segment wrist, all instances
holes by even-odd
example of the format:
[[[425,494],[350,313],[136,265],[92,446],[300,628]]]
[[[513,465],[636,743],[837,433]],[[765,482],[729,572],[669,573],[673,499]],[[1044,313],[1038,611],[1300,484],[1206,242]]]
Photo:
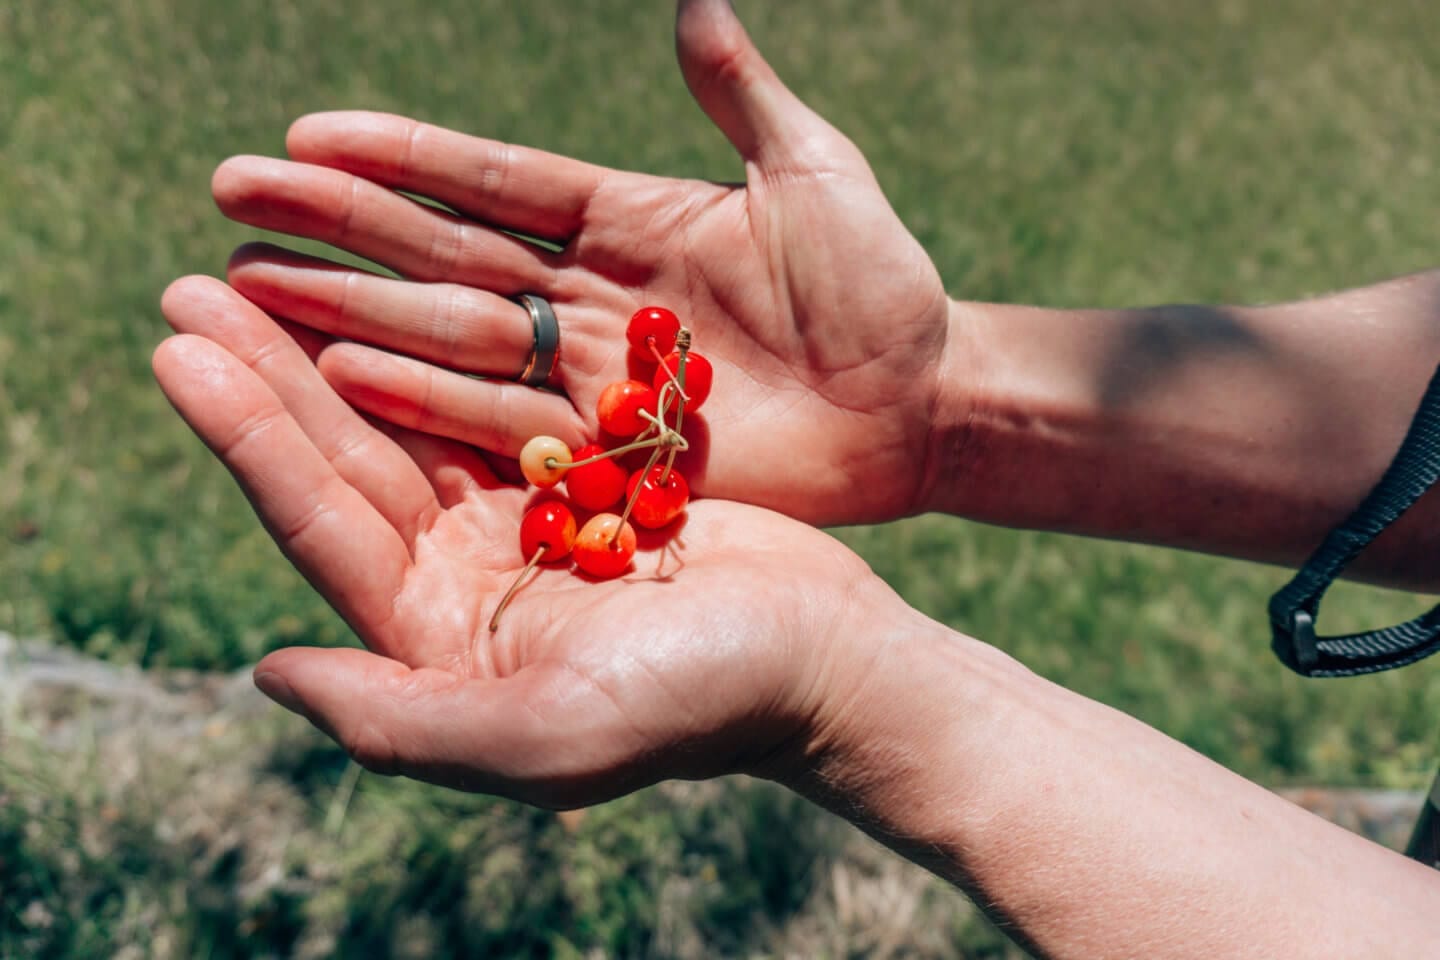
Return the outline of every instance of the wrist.
[[[950,328],[936,385],[921,511],[941,512],[1008,526],[1060,529],[1076,515],[1072,501],[1077,479],[1083,482],[1075,455],[1082,452],[1082,439],[1101,419],[1095,400],[1092,375],[1094,358],[1106,326],[1100,311],[1068,311],[1036,307],[950,300]]]
[[[987,347],[990,341],[991,320],[985,305],[950,299],[948,303],[948,331],[931,386],[928,429],[923,461],[922,477],[912,514],[936,512],[970,516],[964,493],[972,486],[978,442],[975,426],[983,420],[984,399],[989,378]]]
[[[842,646],[829,648],[822,692],[803,733],[761,773],[845,818],[909,858],[954,882],[963,882],[965,825],[975,807],[976,781],[987,775],[986,753],[1005,740],[1005,728],[1016,707],[1034,698],[1023,691],[1043,682],[1003,652],[946,628],[903,604],[885,609],[885,615],[854,623]]]
[[[1306,813],[1130,717],[1048,683],[1000,652],[910,612],[882,622],[857,623],[854,636],[870,650],[836,675],[831,696],[778,781],[851,822],[908,858],[961,887],[1036,954],[1058,958],[1137,955],[1184,958],[1237,955],[1408,956],[1433,939],[1433,872]],[[1353,912],[1330,910],[1336,896],[1363,897]]]

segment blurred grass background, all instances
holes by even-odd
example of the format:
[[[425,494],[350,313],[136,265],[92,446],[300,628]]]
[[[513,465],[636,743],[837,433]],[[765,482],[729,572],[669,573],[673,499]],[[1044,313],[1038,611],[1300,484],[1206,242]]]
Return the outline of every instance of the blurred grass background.
[[[102,657],[149,666],[233,668],[283,644],[344,642],[347,631],[279,556],[232,484],[168,408],[149,375],[148,353],[167,332],[156,306],[166,282],[186,272],[220,273],[231,248],[259,234],[222,220],[207,197],[210,171],[233,152],[282,153],[285,126],[304,111],[353,107],[397,111],[448,126],[650,172],[733,180],[742,173],[727,145],[690,100],[673,62],[669,2],[444,0],[416,7],[385,0],[206,4],[159,0],[17,1],[0,8],[0,631],[55,638]],[[898,211],[931,252],[956,296],[1073,306],[1281,300],[1374,281],[1439,263],[1440,25],[1426,0],[1229,0],[1205,5],[1143,0],[930,0],[772,4],[740,0],[739,13],[783,78],[865,150]],[[109,921],[160,888],[180,955],[287,955],[307,920],[323,913],[353,953],[407,955],[384,930],[431,923],[433,955],[647,955],[665,951],[653,904],[664,870],[725,879],[697,908],[702,941],[719,953],[760,952],[809,891],[829,840],[745,860],[779,824],[798,838],[830,829],[760,785],[697,797],[652,792],[600,816],[582,865],[557,852],[553,821],[506,805],[366,779],[355,799],[368,841],[347,849],[324,897],[297,894],[276,913],[294,920],[235,938],[253,903],[211,916],[186,902],[185,856],[151,837],[119,871],[62,858],[65,835],[86,816],[82,799],[37,833],[33,805],[74,780],[8,774],[0,788],[0,948],[72,957],[117,949]],[[1343,683],[1305,683],[1286,674],[1269,656],[1263,604],[1285,572],[1241,563],[927,518],[841,533],[915,606],[1012,652],[1040,672],[1134,714],[1261,782],[1419,786],[1440,754],[1440,675],[1434,665]],[[488,849],[520,849],[537,881],[476,912],[446,912]],[[1327,630],[1378,624],[1414,612],[1419,600],[1347,586],[1327,602]],[[285,775],[301,789],[334,790],[344,759],[322,746]],[[1000,955],[996,933],[969,920],[939,932],[946,955]],[[17,911],[35,899],[65,921],[37,942]],[[509,888],[500,869],[478,899]]]

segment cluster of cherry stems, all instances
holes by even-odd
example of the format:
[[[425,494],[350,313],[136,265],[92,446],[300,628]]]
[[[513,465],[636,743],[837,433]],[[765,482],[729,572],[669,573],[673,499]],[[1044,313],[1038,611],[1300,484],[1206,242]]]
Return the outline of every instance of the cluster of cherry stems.
[[[561,500],[545,500],[527,511],[520,524],[521,552],[529,561],[499,603],[489,626],[493,632],[512,596],[536,564],[571,558],[582,571],[598,578],[613,578],[628,569],[636,548],[636,534],[629,520],[649,529],[663,529],[683,513],[689,499],[689,486],[674,465],[675,456],[689,447],[681,431],[686,411],[694,412],[709,395],[714,373],[708,360],[690,349],[691,336],[671,310],[649,305],[631,316],[626,333],[634,356],[642,362],[657,364],[652,384],[632,379],[609,384],[600,394],[596,417],[605,433],[633,440],[608,450],[593,442],[572,452],[558,437],[535,436],[522,447],[519,464],[526,479],[540,489],[554,488],[563,478],[572,503],[595,513],[579,530],[573,511]],[[615,458],[647,448],[651,452],[645,467],[628,475]],[[609,512],[624,498],[622,513]]]

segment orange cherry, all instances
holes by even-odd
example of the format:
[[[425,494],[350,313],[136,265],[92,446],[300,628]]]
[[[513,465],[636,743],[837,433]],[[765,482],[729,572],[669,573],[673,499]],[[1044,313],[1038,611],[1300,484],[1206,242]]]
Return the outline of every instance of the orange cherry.
[[[637,542],[634,528],[614,513],[602,513],[594,516],[581,528],[572,549],[573,557],[578,568],[596,577],[608,579],[619,575],[628,568],[635,552]]]
[[[610,384],[602,392],[597,404],[597,418],[602,429],[615,436],[628,437],[637,435],[649,427],[649,422],[640,416],[641,410],[655,416],[658,406],[658,395],[654,388],[638,380],[627,380]]]

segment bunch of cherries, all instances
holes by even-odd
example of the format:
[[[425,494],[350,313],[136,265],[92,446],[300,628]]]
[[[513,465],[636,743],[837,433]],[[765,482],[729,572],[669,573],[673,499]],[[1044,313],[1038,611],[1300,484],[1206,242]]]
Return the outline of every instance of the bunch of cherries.
[[[689,500],[689,486],[674,465],[675,456],[689,447],[681,431],[686,412],[695,412],[709,395],[714,374],[710,362],[691,349],[691,335],[670,309],[647,305],[631,316],[625,333],[636,358],[657,364],[652,383],[631,379],[610,384],[600,393],[596,415],[604,433],[632,440],[609,450],[593,442],[572,451],[558,437],[535,436],[522,447],[519,460],[523,476],[539,489],[551,489],[563,480],[572,503],[595,514],[578,529],[574,513],[562,500],[545,500],[527,511],[520,524],[521,552],[529,561],[500,602],[490,622],[491,631],[497,630],[501,614],[526,576],[537,565],[572,557],[577,567],[596,578],[615,578],[629,567],[638,542],[630,520],[648,529],[663,529],[683,513]],[[646,466],[628,475],[616,458],[642,450],[651,451]],[[623,498],[625,506],[619,514],[611,511]]]

